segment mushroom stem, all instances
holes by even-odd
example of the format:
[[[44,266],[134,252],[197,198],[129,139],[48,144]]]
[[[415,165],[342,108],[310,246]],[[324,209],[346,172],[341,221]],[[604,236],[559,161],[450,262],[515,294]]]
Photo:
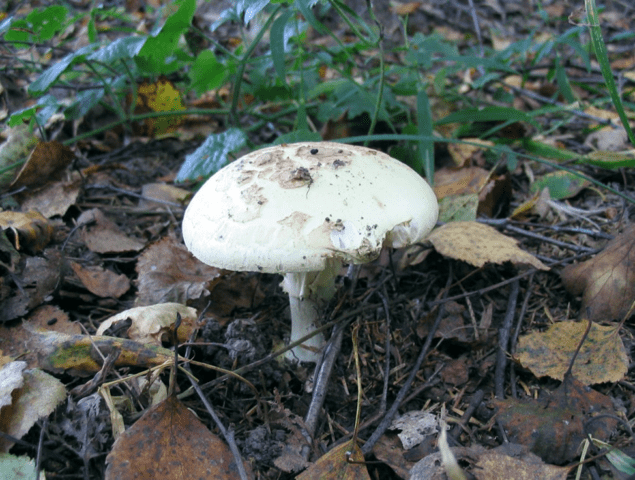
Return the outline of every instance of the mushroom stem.
[[[317,272],[309,272],[285,273],[282,284],[283,288],[289,295],[292,325],[290,339],[291,344],[312,332],[320,326],[320,320],[324,306],[333,298],[335,291],[335,280],[342,264],[339,260],[329,259],[324,270]],[[294,362],[318,362],[322,349],[325,343],[325,337],[323,333],[318,333],[302,344],[286,352],[286,358]]]

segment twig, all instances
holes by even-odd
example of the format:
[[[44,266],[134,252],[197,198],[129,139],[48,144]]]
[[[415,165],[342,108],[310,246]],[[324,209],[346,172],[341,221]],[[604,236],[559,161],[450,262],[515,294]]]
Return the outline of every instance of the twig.
[[[385,415],[383,419],[362,448],[362,452],[364,455],[368,454],[385,431],[390,425],[409,389],[426,356],[431,345],[444,313],[444,306],[442,303],[434,323],[431,327],[425,342],[416,361],[412,368],[408,377],[399,391],[392,405]],[[452,281],[451,266],[446,285],[444,295],[447,294]]]
[[[482,402],[484,398],[484,392],[481,388],[473,394],[468,407],[464,412],[459,421],[451,430],[449,434],[449,437],[455,440],[457,439],[461,432],[467,425],[470,419],[473,415],[476,410]]]
[[[509,296],[507,309],[502,328],[499,329],[499,346],[497,354],[497,359],[495,373],[495,393],[497,398],[504,399],[504,385],[505,373],[507,362],[507,352],[509,344],[510,332],[512,327],[519,291],[519,280],[515,279],[511,286],[511,290]]]
[[[514,354],[524,318],[526,312],[529,299],[531,296],[531,289],[533,285],[533,274],[529,278],[525,296],[514,332],[510,344],[509,348],[512,355]],[[510,381],[512,398],[518,398],[515,377],[515,365],[512,361],[510,365]]]

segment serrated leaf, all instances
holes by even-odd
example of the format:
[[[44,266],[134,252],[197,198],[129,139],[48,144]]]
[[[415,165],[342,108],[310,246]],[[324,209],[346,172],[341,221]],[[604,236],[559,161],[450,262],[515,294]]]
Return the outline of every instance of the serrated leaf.
[[[242,148],[245,144],[247,139],[244,133],[240,129],[232,128],[222,133],[210,135],[205,141],[194,153],[187,155],[185,161],[177,175],[176,180],[180,182],[187,180],[191,180],[202,177],[205,178],[213,174],[225,165],[228,159],[228,154]]]

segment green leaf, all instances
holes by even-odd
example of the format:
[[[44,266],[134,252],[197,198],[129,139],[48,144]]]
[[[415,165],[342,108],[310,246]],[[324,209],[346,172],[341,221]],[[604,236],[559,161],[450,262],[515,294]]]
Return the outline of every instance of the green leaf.
[[[191,81],[191,89],[192,87],[198,96],[208,91],[219,88],[226,80],[228,72],[227,68],[222,64],[218,62],[214,54],[211,50],[204,50],[197,57],[189,72],[189,76]]]
[[[237,11],[240,16],[244,11],[244,25],[248,24],[255,16],[267,6],[271,2],[268,0],[238,0],[237,5]]]
[[[558,200],[571,197],[576,195],[583,189],[590,185],[588,181],[574,173],[563,171],[557,171],[539,177],[530,187],[530,191],[534,193],[542,191],[546,186],[549,190],[551,198]]]
[[[31,24],[32,28],[40,42],[44,42],[49,40],[62,29],[64,20],[65,20],[68,14],[68,10],[63,6],[59,5],[53,5],[45,9],[37,9],[31,12],[25,19]]]
[[[71,64],[89,54],[96,46],[94,43],[83,47],[76,51],[66,56],[43,72],[28,88],[28,92],[32,95],[36,96],[40,95],[46,91]]]
[[[282,13],[273,23],[270,32],[271,55],[275,70],[280,80],[284,83],[286,83],[285,61],[285,54],[288,38],[288,37],[285,33],[285,28],[288,21],[295,12],[291,9],[289,9]]]
[[[135,58],[135,60],[139,68],[153,74],[166,74],[178,70],[180,66],[177,60],[179,56],[176,52],[180,38],[190,27],[196,6],[196,0],[182,0],[173,4],[178,7],[177,11],[167,18],[164,24],[155,26],[151,34]]]
[[[590,153],[579,159],[578,163],[596,166],[609,169],[627,168],[631,168],[635,167],[635,159],[632,154],[619,152],[605,151],[596,151]]]
[[[246,143],[247,138],[241,130],[235,128],[231,128],[222,133],[210,135],[200,147],[193,153],[187,156],[177,175],[176,180],[180,182],[187,180],[193,180],[199,178],[206,178],[213,174],[225,165],[228,160],[228,154],[242,148]]]
[[[131,36],[129,37],[123,37],[112,42],[88,56],[88,60],[94,60],[109,64],[122,59],[131,59],[137,56],[143,47],[147,39],[145,36]]]

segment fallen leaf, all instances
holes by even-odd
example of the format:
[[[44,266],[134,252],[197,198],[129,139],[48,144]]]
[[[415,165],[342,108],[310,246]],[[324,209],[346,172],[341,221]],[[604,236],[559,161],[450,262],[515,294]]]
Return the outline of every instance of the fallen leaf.
[[[475,157],[480,156],[482,161],[482,157],[485,151],[492,147],[494,143],[490,141],[476,138],[464,138],[463,140],[471,143],[471,144],[461,143],[451,143],[447,145],[448,151],[457,167],[462,167],[473,163],[477,160]],[[472,144],[480,144],[480,146]]]
[[[477,480],[503,479],[510,480],[532,480],[536,479],[547,480],[566,480],[570,468],[545,464],[538,456],[530,452],[526,446],[515,444],[507,443],[490,451],[483,452],[475,466],[473,473]]]
[[[553,392],[546,392],[538,399],[508,399],[504,400],[493,399],[488,406],[498,409],[496,416],[507,434],[510,442],[525,445],[546,463],[561,465],[579,458],[578,448],[588,434],[605,441],[609,439],[617,425],[615,418],[603,417],[591,422],[591,418],[602,415],[615,415],[611,398],[585,386],[576,380],[569,378]],[[541,478],[534,476],[530,478]]]
[[[145,82],[138,85],[135,114],[139,114],[151,112],[172,112],[185,110],[180,91],[169,80],[162,78],[153,83]],[[179,115],[148,118],[144,120],[145,131],[139,132],[149,136],[156,136],[171,132],[175,130],[183,120],[183,116]]]
[[[221,277],[221,270],[204,264],[198,260],[180,243],[170,237],[166,237],[148,246],[141,255],[135,268],[138,274],[137,284],[138,290],[137,305],[150,305],[160,303],[173,302],[185,304],[189,300],[197,299],[209,294]]]
[[[453,195],[447,196],[439,201],[439,221],[446,223],[458,221],[475,221],[477,217],[477,213],[479,202],[478,194],[474,193],[469,193],[467,194]]]
[[[59,179],[75,156],[71,149],[56,141],[42,142],[37,144],[26,163],[24,165],[11,185],[12,188],[18,188],[24,186],[34,187],[43,185],[53,180]]]
[[[12,400],[10,405],[4,405],[0,411],[0,431],[19,439],[26,434],[38,419],[48,416],[66,397],[66,391],[64,385],[54,377],[38,369],[20,371],[24,382],[11,393]],[[7,452],[14,443],[3,437],[0,440],[0,451]],[[5,366],[0,372],[0,379],[4,376],[6,368],[11,369],[13,364],[22,362],[14,362]]]
[[[64,180],[50,183],[35,191],[30,190],[23,195],[20,195],[20,203],[23,210],[36,210],[41,213],[44,217],[49,218],[56,216],[64,216],[70,207],[76,203],[78,197],[84,181],[79,172],[73,172],[69,180]]]
[[[155,480],[192,479],[240,479],[234,458],[227,446],[207,429],[193,413],[174,397],[168,397],[166,400],[152,407],[124,433],[119,436],[107,458],[106,480],[151,479]]]
[[[548,376],[558,380],[563,380],[566,371],[587,327],[587,321],[575,322],[565,321],[553,324],[545,332],[533,332],[520,338],[515,353],[515,358],[525,367],[538,377]],[[618,328],[613,326],[603,326],[593,323],[588,335],[582,345],[573,365],[572,373],[576,379],[585,385],[621,381],[628,370],[629,360],[626,350],[618,333]]]
[[[169,206],[165,203],[179,204],[183,204],[183,201],[192,193],[187,190],[163,183],[152,183],[143,185],[141,193],[143,198],[139,201],[138,208],[151,211],[155,210],[164,209]]]
[[[536,179],[530,186],[530,192],[535,194],[547,188],[552,199],[563,199],[572,197],[576,195],[585,188],[591,185],[589,181],[573,173],[565,171],[557,171],[542,176]]]
[[[7,479],[35,480],[37,478],[37,472],[36,461],[26,456],[17,456],[0,452],[0,470]],[[46,480],[44,472],[40,472],[39,479]]]
[[[442,452],[436,452],[426,456],[415,464],[410,471],[409,480],[449,480],[442,462]],[[451,447],[450,451],[455,458],[469,464],[474,464],[485,449],[479,445],[475,445],[472,447]]]
[[[603,251],[590,260],[577,264],[568,266],[563,269],[561,276],[565,288],[573,295],[582,295],[581,314],[595,321],[608,320],[621,320],[627,313],[635,298],[635,226],[630,226],[621,234],[608,243]]]
[[[197,315],[196,309],[177,303],[166,303],[155,305],[139,307],[126,310],[103,321],[96,332],[97,335],[103,335],[107,329],[120,322],[128,320],[132,322],[127,333],[128,338],[143,344],[161,345],[163,341],[171,340],[170,336],[177,318],[177,314],[181,315],[181,324],[178,329],[178,338],[179,342],[187,341],[196,325]]]
[[[118,253],[141,250],[145,244],[137,240],[124,234],[115,223],[111,221],[98,209],[92,209],[81,214],[77,221],[78,225],[84,225],[82,232],[82,238],[87,247],[92,251],[96,253]]]
[[[390,426],[390,430],[399,430],[398,436],[402,443],[404,449],[409,450],[423,441],[425,437],[437,433],[439,424],[437,416],[429,412],[418,410],[406,412],[394,419]]]
[[[173,363],[174,354],[171,350],[155,345],[145,345],[131,340],[105,336],[69,335],[54,332],[42,331],[32,331],[27,343],[28,347],[36,354],[39,367],[54,373],[66,373],[83,377],[91,375],[100,370],[105,356],[114,351],[121,352],[115,363],[115,367],[128,366],[148,368],[162,365],[168,363]]]
[[[53,234],[53,228],[48,220],[37,211],[18,212],[10,211],[0,212],[0,226],[12,241],[17,251],[23,251],[38,252],[45,248],[50,241]]]
[[[103,298],[119,298],[129,290],[131,285],[127,276],[123,274],[117,274],[100,266],[83,266],[75,262],[71,262],[71,267],[87,290],[96,295]]]
[[[62,272],[62,258],[58,249],[47,249],[41,257],[28,257],[22,270],[14,274],[14,281],[19,283],[22,288],[11,288],[7,285],[3,285],[0,289],[0,322],[12,320],[24,316],[31,310],[41,305],[47,297],[55,291],[59,284]]]
[[[334,448],[322,456],[297,477],[297,480],[345,480],[370,479],[367,469],[364,462],[364,457],[358,445],[354,444],[352,440]]]
[[[521,264],[530,265],[541,270],[550,270],[543,263],[532,255],[519,248],[515,239],[505,236],[492,227],[476,222],[452,222],[444,225],[434,230],[428,238],[438,252],[444,256],[464,261],[476,267],[481,267],[488,263],[502,264],[508,261],[515,265]]]

